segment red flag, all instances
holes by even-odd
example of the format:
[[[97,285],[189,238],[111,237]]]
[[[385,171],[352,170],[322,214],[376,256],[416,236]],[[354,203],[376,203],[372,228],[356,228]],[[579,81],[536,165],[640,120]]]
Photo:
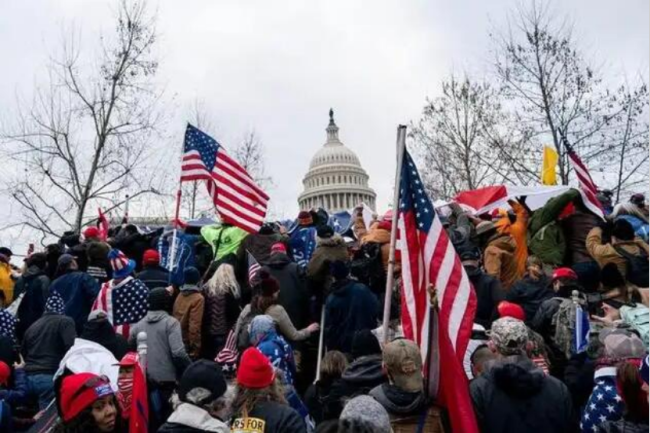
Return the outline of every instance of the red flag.
[[[133,375],[133,390],[129,420],[129,433],[146,433],[148,430],[148,420],[149,418],[147,384],[140,365],[136,364]]]
[[[102,241],[106,241],[108,237],[109,225],[109,223],[106,217],[101,208],[98,208],[98,220],[97,224],[99,231],[99,236]]]

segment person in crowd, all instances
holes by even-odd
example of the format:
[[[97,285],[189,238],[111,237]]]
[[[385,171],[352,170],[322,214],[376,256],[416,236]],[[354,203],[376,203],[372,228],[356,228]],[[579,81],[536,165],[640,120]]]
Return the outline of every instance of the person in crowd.
[[[253,288],[254,294],[250,304],[245,306],[240,315],[235,326],[235,334],[237,337],[237,344],[241,351],[249,346],[250,342],[247,333],[247,328],[253,318],[258,315],[262,314],[266,314],[272,317],[276,323],[279,333],[288,340],[292,342],[304,340],[308,338],[312,333],[316,332],[320,329],[318,323],[313,323],[306,328],[297,330],[287,314],[286,310],[280,305],[278,305],[278,299],[280,288],[278,281],[271,276],[267,268],[262,268],[258,273],[258,277],[256,283]]]
[[[580,420],[580,430],[585,433],[595,431],[607,421],[618,421],[623,417],[624,405],[621,394],[621,384],[617,380],[617,363],[638,362],[646,355],[647,349],[639,337],[625,329],[619,328],[604,328],[599,334],[599,339],[603,345],[602,355],[598,362],[594,375],[593,390],[583,410]],[[644,417],[647,425],[648,413],[647,398],[644,402],[645,410]]]
[[[515,200],[509,200],[508,202],[512,210],[496,221],[495,225],[499,233],[503,234],[507,234],[511,236],[515,242],[515,260],[517,264],[517,275],[520,279],[526,271],[527,260],[528,256],[527,239],[527,230],[529,215],[528,211],[525,205],[525,197],[522,197],[522,204]]]
[[[310,283],[311,290],[319,296],[325,297],[329,290],[331,282],[330,278],[330,263],[337,261],[348,261],[348,252],[347,247],[343,239],[340,235],[335,233],[331,226],[323,225],[317,228],[317,245],[307,267],[307,277]]]
[[[477,301],[476,313],[474,321],[486,328],[489,328],[491,323],[497,318],[496,307],[504,298],[505,294],[498,280],[482,271],[480,265],[480,252],[477,248],[464,250],[460,254],[460,259],[476,293]]]
[[[204,337],[204,352],[209,359],[214,359],[224,345],[229,332],[234,326],[241,311],[240,303],[241,295],[240,286],[236,278],[234,267],[228,263],[222,263],[204,286],[202,290],[205,301],[204,317],[205,327],[202,333]]]
[[[76,238],[76,242],[68,248],[67,253],[77,258],[78,267],[82,272],[87,272],[89,264],[88,255],[88,249],[91,244],[97,246],[101,244],[101,248],[106,255],[110,249],[109,245],[100,240],[100,232],[98,228],[94,226],[90,226],[83,230],[82,237],[75,233]],[[103,259],[107,259],[105,255]]]
[[[65,302],[65,314],[74,320],[77,333],[80,334],[90,312],[92,306],[99,292],[99,286],[95,278],[86,273],[79,270],[77,262],[75,258],[69,254],[64,254],[59,257],[58,264],[58,277],[50,284],[49,293],[58,292]]]
[[[504,290],[509,290],[512,285],[517,279],[517,263],[515,257],[516,243],[510,235],[498,233],[496,226],[490,221],[482,221],[476,227],[476,233],[483,251],[483,261],[485,272],[489,275],[499,280]]]
[[[105,312],[97,310],[89,315],[88,320],[85,324],[81,333],[80,338],[100,344],[112,353],[116,359],[120,360],[128,353],[128,342],[121,334],[117,334],[109,321]]]
[[[529,256],[527,261],[526,274],[523,278],[515,283],[511,289],[504,297],[508,301],[521,305],[525,312],[525,321],[529,325],[541,304],[554,296],[549,279],[543,272],[543,264],[540,259],[534,256]]]
[[[340,418],[338,431],[350,432],[385,433],[392,433],[390,417],[385,408],[373,398],[367,395],[360,395],[349,400],[345,405]]]
[[[389,381],[370,390],[369,395],[379,402],[386,410],[390,416],[392,431],[396,433],[404,433],[416,431],[421,424],[422,431],[438,431],[442,429],[439,413],[431,407],[424,391],[424,383],[422,373],[422,358],[419,347],[412,341],[404,339],[398,339],[385,345],[383,352],[383,365]]]
[[[137,274],[137,278],[141,281],[151,290],[158,287],[166,287],[170,285],[170,275],[168,270],[160,265],[160,255],[158,251],[154,249],[147,249],[143,255],[143,270]]]
[[[537,332],[544,336],[550,336],[554,334],[553,323],[553,318],[560,308],[560,304],[565,300],[570,300],[573,291],[577,290],[582,293],[582,288],[578,285],[576,273],[570,268],[557,268],[553,273],[551,281],[551,285],[553,292],[553,297],[547,299],[541,303],[530,323],[531,327]]]
[[[567,262],[578,276],[578,281],[589,293],[598,290],[600,268],[598,264],[587,250],[586,241],[589,232],[601,222],[600,218],[590,211],[585,206],[579,194],[573,201],[574,212],[561,221],[567,248]]]
[[[326,419],[332,419],[336,417],[330,414],[332,406],[338,406],[338,402],[333,402],[331,396],[331,390],[335,383],[340,381],[342,374],[348,365],[348,361],[345,355],[341,351],[331,350],[326,353],[321,362],[319,380],[312,384],[305,393],[305,403],[317,426]]]
[[[231,254],[236,254],[242,241],[250,234],[247,231],[226,223],[219,224],[207,225],[201,228],[201,236],[212,248],[214,261],[219,261],[223,258]]]
[[[64,252],[62,245],[57,243],[58,244],[50,244],[45,247],[45,252],[47,259],[46,274],[50,280],[54,280],[56,277],[58,265],[58,259]]]
[[[179,321],[185,346],[189,355],[193,359],[198,359],[201,353],[201,344],[202,340],[201,331],[203,320],[205,301],[199,286],[201,276],[198,270],[194,267],[187,267],[184,271],[184,283],[180,290],[180,294],[176,298],[173,309],[173,316]]]
[[[24,369],[25,363],[21,360],[14,364],[13,373],[13,386],[10,386],[10,382],[12,370],[6,362],[0,361],[0,431],[7,432],[13,431],[13,412],[18,406],[26,403],[28,392]]]
[[[272,245],[270,256],[267,262],[267,267],[270,275],[277,280],[281,288],[278,297],[278,304],[282,306],[286,311],[293,324],[299,329],[306,327],[309,323],[309,295],[306,284],[305,273],[298,265],[289,258],[286,248],[285,243],[279,242]]]
[[[250,253],[258,263],[264,264],[268,264],[272,253],[272,246],[279,243],[287,250],[289,246],[289,238],[283,234],[279,233],[273,223],[265,223],[260,228],[258,233],[249,234],[239,245],[237,252],[237,256],[239,265],[245,268],[247,267],[247,253]]]
[[[620,363],[617,367],[616,381],[620,396],[624,405],[623,417],[615,421],[607,421],[599,426],[599,433],[643,433],[648,431],[648,357],[647,355],[639,368],[633,363],[625,361]]]
[[[61,381],[61,387],[57,396],[57,402],[60,413],[60,421],[54,428],[54,433],[75,433],[90,432],[114,433],[126,431],[120,421],[119,410],[111,384],[106,378],[89,373],[80,373],[67,376]]]
[[[610,215],[609,215],[611,219],[615,219],[621,216],[630,216],[646,223],[648,223],[648,208],[645,202],[645,195],[641,193],[636,193],[631,196],[629,201],[625,203],[618,203],[613,209]]]
[[[73,320],[64,314],[64,302],[58,292],[52,292],[47,301],[43,316],[31,325],[25,333],[22,345],[22,353],[25,358],[25,369],[30,396],[38,399],[39,410],[44,410],[54,397],[53,377],[66,353],[72,346],[76,337],[75,324]]]
[[[119,370],[117,382],[117,401],[119,405],[121,416],[124,424],[129,424],[129,420],[131,415],[131,411],[133,402],[134,388],[134,377],[135,369],[138,368],[139,360],[138,352],[128,352],[123,357],[119,358]]]
[[[617,220],[611,229],[611,241],[607,243],[603,243],[603,229],[599,226],[592,229],[587,236],[586,245],[587,249],[592,257],[597,261],[601,269],[609,263],[613,263],[617,265],[621,274],[631,280],[627,275],[628,271],[627,260],[625,255],[638,256],[645,256],[646,260],[648,256],[648,244],[639,239],[636,239],[632,226],[625,220]],[[647,272],[645,276],[647,279]]]
[[[354,336],[351,353],[353,360],[343,373],[340,380],[332,386],[331,395],[334,402],[338,402],[338,406],[331,407],[330,415],[337,417],[341,412],[344,401],[355,396],[363,394],[368,394],[370,390],[387,382],[387,377],[382,365],[382,353],[380,345],[378,341],[371,331],[367,330],[362,330],[357,332]]]
[[[21,277],[16,282],[14,295],[17,297],[24,294],[17,313],[18,324],[17,324],[17,337],[21,340],[25,332],[32,324],[42,316],[47,298],[50,281],[45,273],[47,264],[47,256],[43,253],[34,253],[26,260],[25,264],[27,268]]]
[[[385,272],[388,267],[390,249],[390,241],[392,222],[389,218],[382,218],[381,221],[374,220],[370,223],[370,227],[366,228],[365,222],[363,218],[363,207],[357,207],[354,211],[354,224],[353,228],[356,239],[358,239],[361,246],[367,243],[375,243],[380,245],[381,249],[381,259]],[[399,273],[400,267],[400,263],[396,260],[394,272]]]
[[[137,227],[132,224],[126,224],[119,232],[115,238],[114,243],[114,248],[123,252],[127,257],[135,262],[135,270],[139,271],[142,270],[142,260],[144,253],[149,247],[149,243],[143,234],[141,234]]]
[[[476,378],[480,376],[486,372],[491,362],[497,359],[496,355],[490,348],[487,344],[483,344],[475,349],[471,356],[470,360],[471,364],[473,377]]]
[[[280,379],[276,377],[274,369],[267,357],[256,348],[248,348],[243,352],[237,374],[235,394],[232,405],[232,416],[231,429],[235,431],[259,431],[265,433],[305,433],[306,425],[300,414],[290,407],[287,403],[282,390]]]
[[[97,284],[101,286],[104,283],[108,281],[112,278],[112,272],[108,256],[111,248],[108,243],[98,240],[90,241],[86,247],[87,265],[86,273],[96,280]]]
[[[164,288],[155,288],[149,294],[149,310],[146,316],[131,328],[129,340],[130,347],[135,347],[138,333],[143,332],[147,334],[148,359],[156,361],[149,363],[146,371],[151,394],[159,396],[158,405],[150,403],[153,414],[149,413],[154,426],[160,426],[171,412],[171,408],[168,403],[176,384],[177,380],[191,362],[183,343],[180,322],[168,313],[171,307],[172,298],[169,292]]]
[[[290,248],[291,256],[301,269],[305,270],[313,255],[316,246],[317,234],[316,224],[312,215],[309,211],[303,210],[297,215],[297,226],[290,236]]]
[[[348,354],[352,349],[353,339],[357,331],[375,329],[379,313],[379,303],[375,295],[364,285],[349,278],[349,264],[345,261],[338,260],[331,263],[330,268],[334,281],[331,288],[331,292],[328,296],[325,303],[325,324],[324,337],[325,345],[331,350],[338,350]]]
[[[19,295],[14,293],[14,288],[16,276],[14,266],[11,265],[11,258],[13,255],[12,251],[6,247],[0,247],[0,301],[2,301],[4,306],[8,305]]]
[[[215,362],[201,359],[191,364],[182,375],[177,392],[178,401],[173,412],[157,432],[162,433],[177,433],[204,432],[227,433],[231,431],[226,422],[229,418],[230,402],[226,395],[228,387],[219,365]]]
[[[528,332],[524,322],[510,317],[497,319],[492,326],[488,345],[498,358],[489,369],[470,383],[470,392],[479,429],[484,432],[520,432],[530,430],[533,425],[536,432],[569,432],[572,410],[570,395],[566,387],[561,381],[545,374],[528,359],[527,350],[529,343]]]

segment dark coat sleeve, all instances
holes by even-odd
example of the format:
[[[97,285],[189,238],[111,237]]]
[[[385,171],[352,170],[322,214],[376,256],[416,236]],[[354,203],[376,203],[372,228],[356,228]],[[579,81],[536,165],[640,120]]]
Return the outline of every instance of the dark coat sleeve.
[[[25,402],[28,392],[25,372],[22,368],[20,369],[14,369],[14,385],[13,389],[4,389],[0,390],[0,400],[3,400],[10,405],[13,406],[17,404],[21,404]]]
[[[73,319],[67,317],[65,318],[69,320],[62,321],[59,331],[59,335],[61,339],[62,344],[66,352],[71,348],[74,343],[76,336],[76,332],[75,323]]]

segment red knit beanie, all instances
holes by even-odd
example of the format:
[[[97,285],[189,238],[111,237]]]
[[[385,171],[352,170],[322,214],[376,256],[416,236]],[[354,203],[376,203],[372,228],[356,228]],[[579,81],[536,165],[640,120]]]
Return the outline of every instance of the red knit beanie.
[[[60,392],[60,401],[61,415],[64,422],[68,422],[73,419],[80,413],[99,399],[107,396],[114,395],[114,393],[107,378],[98,376],[91,373],[79,373],[67,377],[63,379]]]
[[[143,257],[143,264],[146,265],[158,265],[160,261],[160,255],[157,250],[153,249],[149,249],[144,252]]]
[[[97,227],[91,226],[84,230],[83,234],[86,239],[91,238],[98,238],[100,234],[99,230]]]
[[[523,321],[525,320],[525,312],[523,308],[519,305],[511,302],[505,301],[501,301],[498,305],[497,309],[498,311],[499,317],[503,318],[504,317],[509,317],[517,319]]]
[[[237,370],[237,383],[245,388],[256,389],[266,388],[272,384],[275,378],[275,372],[270,362],[266,356],[255,347],[252,347],[245,350],[241,358],[239,366]]]

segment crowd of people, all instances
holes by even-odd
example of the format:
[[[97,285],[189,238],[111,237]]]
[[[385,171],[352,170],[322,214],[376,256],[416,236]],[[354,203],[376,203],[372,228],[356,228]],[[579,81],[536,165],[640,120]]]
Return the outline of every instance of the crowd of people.
[[[66,233],[59,242],[26,256],[21,269],[14,266],[10,249],[0,247],[0,431],[115,432],[374,432],[451,432],[447,410],[428,395],[420,346],[403,337],[400,321],[401,258],[397,250],[393,279],[387,283],[393,213],[364,221],[362,208],[357,208],[350,231],[341,234],[325,223],[320,211],[301,211],[292,230],[271,222],[252,235],[228,224],[148,232],[126,223],[105,233],[92,225],[80,233]],[[480,432],[639,432],[648,430],[648,349],[650,329],[648,303],[648,209],[643,195],[635,194],[630,201],[613,206],[607,192],[599,195],[607,215],[604,220],[587,210],[578,191],[570,190],[532,212],[523,196],[510,202],[510,208],[476,216],[452,203],[438,213],[478,298],[473,332],[465,358],[466,385]],[[388,336],[381,327],[386,287],[392,287]]]

